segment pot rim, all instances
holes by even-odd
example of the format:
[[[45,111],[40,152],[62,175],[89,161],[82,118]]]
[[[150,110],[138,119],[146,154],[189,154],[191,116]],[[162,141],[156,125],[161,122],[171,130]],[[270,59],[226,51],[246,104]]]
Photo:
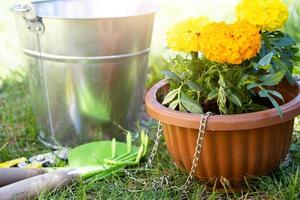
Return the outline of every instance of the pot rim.
[[[253,129],[265,127],[270,126],[292,120],[298,115],[300,114],[300,87],[297,83],[298,93],[296,97],[287,103],[280,106],[283,113],[283,117],[281,118],[278,113],[278,111],[274,108],[256,112],[240,114],[226,115],[214,115],[209,117],[207,124],[207,130],[211,131],[226,130],[240,130]],[[166,79],[164,79],[155,84],[148,92],[145,98],[145,102],[147,111],[150,116],[155,119],[163,123],[169,124],[181,127],[197,129],[199,128],[200,121],[202,116],[199,114],[195,114],[187,113],[169,109],[164,106],[157,100],[156,95],[159,89],[168,84]]]

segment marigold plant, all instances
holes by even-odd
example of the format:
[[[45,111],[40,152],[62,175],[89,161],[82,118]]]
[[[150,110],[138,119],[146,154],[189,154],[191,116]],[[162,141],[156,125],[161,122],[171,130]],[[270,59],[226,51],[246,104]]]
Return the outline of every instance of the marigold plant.
[[[206,58],[212,61],[220,63],[240,64],[245,60],[249,59],[255,56],[259,51],[261,43],[259,29],[252,25],[247,23],[242,22],[238,22],[233,24],[227,24],[223,22],[218,23],[212,23],[205,26],[202,31],[201,38],[199,43],[200,49]]]
[[[167,43],[170,48],[176,51],[180,51],[189,52],[195,51],[196,52],[200,50],[199,45],[199,41],[201,34],[201,32],[204,26],[209,23],[209,19],[205,17],[200,17],[198,18],[190,18],[179,23],[173,26],[167,33]]]
[[[236,8],[236,12],[238,20],[244,20],[254,25],[257,25],[259,28],[270,31],[278,29],[282,27],[286,21],[288,17],[288,10],[286,5],[280,0],[241,0],[237,7]]]
[[[211,22],[205,17],[191,18],[177,24],[170,29],[167,34],[167,43],[170,48],[176,51],[181,51],[173,58],[167,62],[169,68],[163,71],[170,84],[170,90],[164,97],[162,104],[171,109],[175,109],[180,111],[194,113],[204,113],[209,111],[218,114],[234,114],[258,111],[274,107],[278,110],[279,114],[282,116],[281,110],[279,105],[284,103],[284,98],[276,89],[277,85],[285,78],[290,84],[296,83],[292,75],[295,60],[299,59],[296,55],[297,49],[293,38],[279,30],[287,18],[288,13],[283,3],[279,0],[241,0],[236,9],[238,18],[234,24],[227,24],[224,22]]]

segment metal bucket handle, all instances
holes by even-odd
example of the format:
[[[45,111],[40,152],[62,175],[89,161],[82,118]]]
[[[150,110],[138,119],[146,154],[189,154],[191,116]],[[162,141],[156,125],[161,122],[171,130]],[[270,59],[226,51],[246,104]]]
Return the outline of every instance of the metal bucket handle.
[[[42,74],[45,74],[45,69],[42,56],[40,37],[41,34],[44,33],[45,29],[44,25],[41,20],[43,18],[39,18],[36,14],[34,9],[35,8],[30,5],[26,4],[18,4],[11,7],[10,10],[19,15],[25,20],[25,24],[27,29],[36,35],[36,48],[39,53],[38,55],[39,59],[40,66],[42,71]],[[54,135],[53,123],[52,119],[50,103],[49,99],[48,84],[47,80],[46,79],[44,75],[43,78],[43,82],[45,93],[45,100],[46,98],[48,116],[50,127],[51,134],[53,135],[53,142],[56,145],[52,145],[50,146],[55,148],[60,147],[60,144],[55,140]]]
[[[43,24],[40,19],[41,18],[38,18],[33,7],[31,5],[25,4],[18,4],[13,6],[9,9],[17,14],[21,15],[24,20],[25,20],[26,26],[27,29],[37,34],[42,34],[45,30],[45,28]]]

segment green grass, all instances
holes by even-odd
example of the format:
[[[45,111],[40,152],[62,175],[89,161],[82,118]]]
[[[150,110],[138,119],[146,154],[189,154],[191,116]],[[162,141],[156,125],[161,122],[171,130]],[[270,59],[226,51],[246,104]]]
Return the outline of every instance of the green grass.
[[[196,180],[193,181],[186,194],[179,190],[173,189],[183,185],[187,176],[185,173],[179,171],[173,164],[167,152],[165,143],[161,141],[157,157],[154,159],[154,167],[145,171],[141,165],[135,177],[140,178],[146,181],[146,185],[140,184],[133,181],[121,172],[118,173],[101,180],[96,177],[86,180],[80,180],[67,188],[63,190],[43,194],[39,195],[39,199],[202,199],[280,199],[284,200],[289,199],[300,199],[300,158],[299,154],[300,146],[300,139],[299,132],[295,131],[294,139],[291,148],[291,158],[287,165],[282,166],[272,174],[268,176],[262,177],[253,185],[249,186],[249,191],[242,193],[235,193],[229,194],[225,192],[212,191],[205,188],[205,186]],[[0,92],[0,162],[19,157],[26,157],[43,152],[50,151],[36,140],[37,130],[30,102],[30,97],[28,93],[28,85],[23,74],[15,73],[14,78],[5,80]],[[153,187],[151,183],[163,176],[168,177],[169,185],[165,184],[161,187]],[[142,122],[146,125],[150,138],[154,137],[156,125],[154,121]],[[296,131],[300,129],[297,121]],[[135,172],[134,168],[129,170]],[[141,164],[145,164],[145,159]]]
[[[222,192],[207,190],[204,185],[194,180],[186,195],[169,187],[180,187],[188,176],[184,173],[180,172],[173,164],[167,152],[164,142],[162,141],[152,169],[144,170],[141,165],[139,171],[135,176],[144,179],[147,183],[145,186],[134,182],[122,173],[115,174],[100,181],[95,177],[84,181],[80,180],[66,189],[49,193],[41,194],[39,199],[129,199],[252,199],[300,199],[300,132],[295,131],[294,139],[291,149],[292,160],[286,165],[281,167],[272,174],[260,178],[256,184],[249,186],[249,191],[243,193],[229,194]],[[0,1],[0,40],[1,44],[0,67],[0,162],[24,156],[27,157],[40,153],[50,151],[42,145],[36,140],[37,130],[30,101],[28,85],[24,74],[16,72],[12,74],[9,69],[17,68],[23,63],[20,54],[20,46],[17,41],[17,37],[13,17],[8,9],[10,3],[7,1]],[[181,19],[189,16],[206,15],[220,19],[227,18],[230,22],[230,13],[232,13],[232,8],[228,9],[223,6],[216,7],[212,2],[208,7],[209,0],[202,1],[196,5],[192,1],[168,0],[160,1],[161,7],[161,11],[157,16],[154,30],[153,43],[154,55],[150,61],[147,86],[150,86],[161,78],[160,71],[164,66],[160,58],[164,42],[165,33],[169,26]],[[169,186],[165,184],[160,189],[159,187],[153,188],[152,185],[153,180],[157,180],[163,175],[169,177]],[[150,121],[146,123],[149,130],[149,135],[154,138],[156,122]],[[297,122],[296,130],[300,130],[300,123]],[[12,76],[12,78],[5,78],[8,76]],[[7,79],[2,81],[2,77]]]

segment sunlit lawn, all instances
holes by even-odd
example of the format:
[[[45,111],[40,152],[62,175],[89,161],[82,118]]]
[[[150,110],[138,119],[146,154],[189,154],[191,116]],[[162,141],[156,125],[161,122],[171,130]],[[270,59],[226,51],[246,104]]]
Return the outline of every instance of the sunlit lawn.
[[[143,170],[135,176],[145,179],[148,185],[142,185],[134,182],[122,173],[113,175],[103,180],[97,180],[97,177],[86,181],[80,181],[65,190],[58,192],[42,194],[39,199],[160,199],[180,199],[184,198],[197,199],[201,197],[205,199],[300,199],[300,177],[299,173],[300,165],[300,136],[298,131],[295,131],[293,143],[291,150],[292,159],[290,159],[287,165],[282,166],[271,175],[260,178],[257,183],[249,186],[249,190],[243,193],[220,193],[208,190],[200,183],[194,180],[188,191],[188,196],[184,196],[182,192],[172,189],[171,186],[181,186],[186,179],[186,175],[177,170],[170,159],[166,150],[166,147],[162,140],[157,158],[153,169],[146,171]],[[28,157],[34,154],[50,151],[36,141],[36,135],[37,131],[34,117],[32,111],[25,70],[24,69],[25,65],[21,54],[21,48],[18,41],[13,17],[8,9],[11,4],[16,1],[6,1],[2,0],[0,3],[0,162],[3,161],[23,156]],[[161,77],[159,71],[163,66],[160,57],[165,56],[166,52],[164,42],[165,33],[169,26],[179,20],[189,16],[207,15],[216,20],[226,19],[228,21],[232,21],[235,0],[230,1],[214,0],[160,0],[159,3],[161,7],[160,11],[157,15],[153,38],[152,55],[150,61],[151,68],[149,69],[148,80],[148,85],[150,85]],[[165,185],[161,188],[153,188],[151,183],[163,175],[170,177],[170,185]],[[154,136],[156,123],[148,120],[148,132],[153,139]],[[295,123],[299,126],[299,122]]]

